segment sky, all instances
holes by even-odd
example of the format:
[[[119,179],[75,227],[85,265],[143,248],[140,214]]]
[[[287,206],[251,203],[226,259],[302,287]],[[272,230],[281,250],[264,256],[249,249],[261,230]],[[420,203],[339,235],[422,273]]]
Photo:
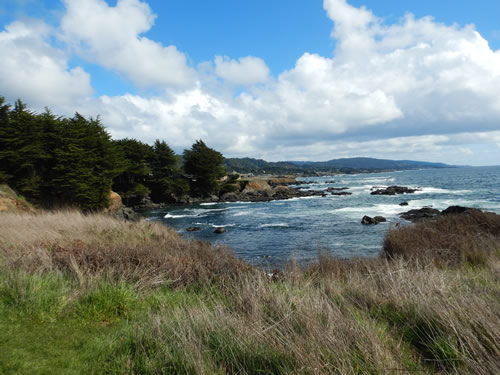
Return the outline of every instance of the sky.
[[[37,112],[47,107],[58,115],[71,116],[77,111],[86,116],[99,117],[114,139],[135,138],[147,143],[162,138],[178,153],[200,139],[228,157],[254,157],[270,161],[289,160],[323,161],[336,158],[361,156],[392,159],[436,161],[460,165],[500,165],[500,0],[405,0],[108,0],[0,0],[0,94],[11,104],[19,97]]]

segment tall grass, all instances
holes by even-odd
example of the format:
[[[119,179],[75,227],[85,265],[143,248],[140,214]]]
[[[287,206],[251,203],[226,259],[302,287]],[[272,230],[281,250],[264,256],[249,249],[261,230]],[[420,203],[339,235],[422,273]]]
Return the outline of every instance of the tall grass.
[[[28,317],[42,326],[50,322],[54,331],[44,330],[58,352],[64,350],[53,337],[58,330],[66,331],[68,326],[79,328],[72,334],[86,337],[81,327],[97,327],[103,334],[74,349],[75,367],[83,373],[188,374],[403,374],[424,373],[500,374],[500,276],[498,218],[494,216],[454,216],[403,228],[394,228],[387,234],[383,256],[377,259],[339,260],[320,253],[319,262],[302,268],[293,263],[275,279],[237,259],[228,249],[201,242],[184,240],[169,228],[149,222],[128,223],[97,215],[84,216],[73,211],[35,215],[0,215],[0,324],[8,328]],[[9,361],[19,348],[1,346],[0,363]],[[100,359],[90,368],[82,365],[90,355]],[[32,370],[24,356],[16,365]],[[43,369],[55,371],[60,361]],[[29,342],[16,342],[30,349]]]

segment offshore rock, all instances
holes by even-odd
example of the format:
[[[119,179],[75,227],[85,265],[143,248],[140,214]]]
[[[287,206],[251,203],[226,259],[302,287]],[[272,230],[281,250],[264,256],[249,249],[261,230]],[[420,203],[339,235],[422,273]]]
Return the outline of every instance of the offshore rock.
[[[399,214],[400,217],[408,221],[415,222],[427,219],[434,218],[440,215],[442,213],[438,210],[433,208],[427,207],[423,207],[425,208],[411,210],[404,213]]]
[[[375,225],[386,221],[386,219],[385,218],[381,216],[377,216],[373,218],[368,216],[364,216],[361,221],[362,224],[367,225]]]
[[[219,234],[225,233],[226,229],[225,231],[225,228],[221,227],[217,228],[216,228],[214,232],[214,233]]]
[[[475,208],[474,208],[459,206],[449,206],[449,207],[441,212],[442,215],[453,215],[466,213],[471,212],[479,212],[481,211]]]
[[[420,190],[421,189],[415,189],[406,187],[398,186],[390,186],[384,189],[378,189],[374,191],[371,192],[371,195],[387,195],[406,194],[410,194]]]

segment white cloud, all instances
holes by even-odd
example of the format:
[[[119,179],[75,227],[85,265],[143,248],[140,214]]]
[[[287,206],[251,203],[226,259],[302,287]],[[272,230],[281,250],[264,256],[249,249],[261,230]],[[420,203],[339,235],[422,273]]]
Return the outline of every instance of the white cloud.
[[[365,156],[433,160],[465,164],[498,159],[500,107],[500,51],[493,51],[473,26],[443,25],[428,17],[417,19],[409,14],[393,25],[386,25],[368,9],[351,7],[345,0],[324,0],[324,7],[334,24],[332,35],[337,41],[331,57],[304,52],[293,68],[273,79],[263,59],[250,56],[238,59],[216,56],[213,62],[200,63],[197,72],[186,64],[186,57],[173,46],[166,47],[143,36],[153,25],[155,18],[148,5],[138,0],[118,0],[116,6],[110,6],[103,0],[65,0],[66,12],[62,17],[60,33],[83,58],[126,75],[138,85],[165,88],[159,96],[145,97],[131,94],[85,101],[91,94],[88,74],[78,68],[68,69],[68,56],[48,43],[52,31],[46,25],[15,23],[0,35],[0,45],[5,54],[0,61],[0,85],[31,103],[34,99],[52,107],[57,101],[76,102],[79,110],[88,115],[101,114],[103,121],[115,137],[134,137],[149,142],[161,137],[178,150],[189,146],[199,137],[228,156],[249,156],[277,160],[293,159],[324,160],[344,156]],[[233,90],[235,86],[248,86],[235,97]],[[8,71],[16,73],[9,78]]]
[[[84,59],[125,75],[140,87],[159,86],[189,87],[195,83],[195,73],[193,69],[187,66],[185,55],[177,50],[175,46],[164,46],[141,35],[150,29],[153,25],[156,17],[147,4],[138,0],[118,0],[116,6],[110,6],[103,0],[63,0],[67,10],[61,21],[61,29],[67,41],[76,47],[79,55]]]
[[[10,101],[20,98],[24,101],[36,107],[41,107],[49,105],[63,111],[69,108],[73,108],[92,95],[92,91],[89,74],[79,67],[70,69],[67,62],[67,57],[64,53],[50,45],[49,40],[52,31],[49,26],[40,21],[16,21],[6,26],[5,30],[0,32],[0,50],[2,54],[0,60],[0,95],[6,96]]]
[[[260,83],[266,83],[269,79],[269,69],[263,60],[259,58],[250,56],[238,59],[238,61],[229,59],[227,56],[222,57],[220,56],[215,56],[216,74],[227,82],[239,85],[250,85]]]

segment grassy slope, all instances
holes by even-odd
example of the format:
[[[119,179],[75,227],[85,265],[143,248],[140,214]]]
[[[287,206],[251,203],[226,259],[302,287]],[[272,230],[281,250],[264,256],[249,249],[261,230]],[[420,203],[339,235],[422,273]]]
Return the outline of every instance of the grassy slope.
[[[500,222],[497,217],[474,213],[468,216],[443,218],[436,222],[391,230],[386,240],[387,258],[346,262],[322,256],[319,262],[302,271],[293,266],[273,279],[239,261],[226,249],[199,242],[188,242],[166,227],[149,223],[125,223],[102,216],[86,216],[72,212],[33,215],[0,214],[0,373],[68,374],[93,373],[208,373],[268,373],[337,373],[341,374],[432,373],[494,374],[500,372],[500,289],[499,280]]]

